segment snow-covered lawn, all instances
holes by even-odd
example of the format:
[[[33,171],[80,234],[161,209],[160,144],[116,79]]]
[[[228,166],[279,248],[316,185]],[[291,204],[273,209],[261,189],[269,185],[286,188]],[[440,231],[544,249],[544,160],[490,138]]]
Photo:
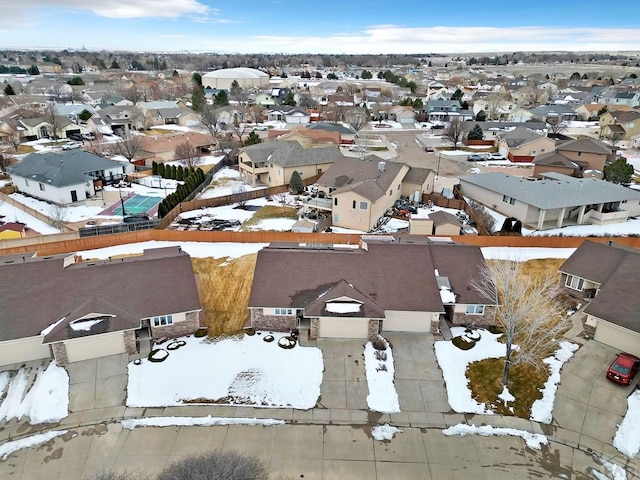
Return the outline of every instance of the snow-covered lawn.
[[[272,333],[273,341],[266,342],[267,332],[259,332],[252,336],[245,335],[240,338],[233,337],[213,342],[206,338],[182,337],[187,344],[175,350],[167,349],[168,355],[163,362],[152,362],[144,358],[138,366],[132,362],[128,366],[127,406],[136,407],[176,406],[188,403],[212,403],[235,405],[252,405],[260,407],[291,407],[301,409],[309,409],[314,407],[320,395],[320,385],[322,381],[323,361],[321,350],[314,347],[302,347],[298,345],[290,349],[281,348],[278,343],[286,334]],[[170,343],[154,346],[162,350]]]
[[[458,424],[443,430],[443,434],[447,436],[459,435],[462,436],[470,435],[493,436],[515,436],[523,438],[529,448],[539,450],[542,445],[547,445],[548,441],[547,436],[516,429],[499,427],[494,427],[487,425],[480,426],[465,424]]]
[[[67,371],[53,361],[46,367],[40,366],[35,373],[35,380],[29,389],[29,380],[32,368],[23,367],[14,373],[7,371],[0,373],[0,398],[5,398],[0,405],[0,421],[7,421],[14,418],[19,419],[28,416],[30,424],[34,425],[44,423],[60,421],[68,415],[69,397],[69,377]]]
[[[247,227],[247,230],[257,231],[257,230],[280,231],[290,231],[293,226],[297,220],[289,218],[269,218],[261,220],[259,223]]]
[[[462,350],[455,346],[452,341],[436,341],[434,347],[437,360],[442,370],[450,406],[458,413],[467,413],[490,414],[495,413],[486,404],[477,402],[473,397],[466,374],[466,370],[469,364],[489,358],[502,358],[505,353],[505,345],[497,340],[502,334],[494,334],[484,329],[475,330],[472,335],[467,333],[464,327],[452,327],[451,332],[453,337],[466,336],[480,337],[475,343],[474,347],[467,350]],[[550,423],[557,385],[560,380],[560,371],[564,363],[570,359],[577,346],[567,341],[562,341],[554,356],[544,360],[550,367],[550,375],[542,390],[543,397],[532,404],[531,419],[543,423]],[[503,398],[508,398],[508,392],[503,392]]]
[[[105,259],[119,255],[136,254],[142,254],[145,249],[161,248],[172,246],[179,246],[192,257],[199,258],[237,258],[249,254],[255,253],[269,244],[259,243],[236,243],[222,242],[218,243],[204,242],[182,242],[160,241],[143,242],[124,244],[116,246],[78,252],[85,259]]]
[[[62,215],[62,220],[66,222],[75,222],[84,221],[96,217],[100,212],[104,210],[103,206],[70,205],[62,208],[60,215]],[[15,193],[10,195],[14,200],[35,210],[50,218],[54,217],[58,214],[57,211],[58,207],[47,202],[23,195],[19,193]]]
[[[370,410],[385,413],[395,413],[400,412],[399,399],[395,388],[394,381],[395,370],[392,350],[385,340],[387,346],[386,350],[380,351],[375,349],[370,341],[365,345],[364,351],[365,367],[369,393],[367,397],[367,403]]]
[[[240,179],[240,171],[226,167],[216,172],[213,178],[212,184],[203,192],[198,197],[198,199],[204,199],[220,197],[242,192],[247,191],[256,190],[264,187],[253,187],[246,184]]]
[[[29,228],[43,235],[47,235],[60,233],[60,230],[39,219],[36,218],[20,209],[20,208],[9,204],[5,202],[0,202],[0,218],[5,222],[18,222],[24,224]]]
[[[640,430],[638,427],[640,424],[640,390],[637,390],[627,398],[628,409],[625,416],[619,426],[613,441],[613,446],[621,452],[629,457],[635,457],[640,450]]]
[[[264,426],[281,425],[285,423],[284,420],[274,419],[234,417],[213,417],[209,415],[205,417],[154,417],[135,419],[127,419],[121,421],[123,428],[131,430],[141,427],[189,426],[209,426],[232,425],[259,425]]]

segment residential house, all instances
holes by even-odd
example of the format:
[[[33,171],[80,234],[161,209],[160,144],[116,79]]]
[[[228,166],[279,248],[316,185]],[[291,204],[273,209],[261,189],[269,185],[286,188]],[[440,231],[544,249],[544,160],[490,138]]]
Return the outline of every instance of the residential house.
[[[608,97],[604,97],[602,100],[611,110],[615,110],[618,106],[626,106],[632,108],[636,108],[640,106],[640,91],[634,91],[630,92],[615,92],[612,96]]]
[[[573,108],[567,105],[549,104],[539,106],[530,110],[534,120],[545,122],[552,125],[557,125],[567,121],[578,120],[578,115]]]
[[[288,124],[309,124],[311,116],[307,110],[299,107],[285,106],[282,106],[270,109],[268,113],[268,121],[280,121],[285,122]]]
[[[272,95],[271,95],[267,93],[258,93],[255,98],[254,102],[257,106],[264,107],[274,107],[276,104],[276,102]]]
[[[513,162],[532,162],[536,156],[554,150],[555,146],[555,142],[543,133],[524,126],[518,126],[518,127],[503,134],[497,143],[497,147],[502,154]]]
[[[51,117],[24,118],[18,119],[18,127],[21,131],[21,135],[24,140],[30,141],[42,138],[68,138],[69,134],[81,134],[81,127],[70,120],[66,117],[56,115],[53,120]]]
[[[453,116],[459,116],[460,112],[463,110],[458,100],[428,100],[425,108],[425,112],[429,121],[433,122],[436,121],[450,121]]]
[[[73,150],[60,153],[33,153],[28,155],[20,162],[8,169],[12,182],[21,192],[58,205],[68,205],[92,197],[102,188],[103,184],[122,179],[128,172],[133,171],[133,166],[125,162],[120,162],[106,159],[81,150]]]
[[[342,248],[336,245],[324,248],[311,244],[272,244],[258,253],[249,302],[251,324],[256,329],[274,331],[286,331],[298,329],[302,338],[374,338],[378,333],[399,332],[425,332],[440,333],[440,323],[488,325],[494,324],[496,299],[483,297],[471,286],[474,278],[478,278],[484,261],[480,248],[473,246],[429,242],[425,237],[363,237],[359,248]],[[272,288],[275,281],[279,288]]]
[[[198,114],[192,110],[187,108],[167,108],[147,109],[145,115],[147,121],[147,125],[151,127],[159,125],[169,125],[192,126],[196,126],[200,123]]]
[[[155,135],[140,135],[140,146],[139,151],[135,157],[136,161],[144,162],[145,165],[151,166],[153,161],[160,162],[167,162],[176,160],[175,148],[179,146],[187,143],[203,152],[209,149],[215,142],[214,138],[208,134],[189,131],[191,132],[177,132],[169,134]]]
[[[0,287],[3,293],[0,297],[0,365],[20,364],[28,361],[53,357],[60,365],[109,355],[140,352],[143,341],[149,346],[149,339],[169,338],[194,333],[199,327],[199,314],[201,308],[190,257],[177,246],[144,251],[143,255],[114,259],[83,261],[73,254],[40,257],[26,253],[0,257]]]
[[[297,126],[292,130],[269,130],[267,136],[269,140],[290,141],[296,141],[305,148],[309,148],[330,145],[341,145],[341,134],[337,131],[331,131],[320,129],[312,129],[301,126]]]
[[[240,174],[243,181],[253,186],[260,184],[268,186],[284,185],[289,183],[292,173],[297,170],[303,179],[308,179],[323,173],[336,161],[342,161],[343,157],[337,145],[328,145],[312,148],[305,148],[297,141],[270,141],[241,148],[238,159]]]
[[[512,121],[512,117],[518,108],[516,103],[501,96],[500,95],[492,94],[480,96],[476,94],[474,96],[473,113],[475,119],[481,111],[485,114],[487,121]]]
[[[334,132],[340,134],[340,140],[341,144],[352,144],[358,132],[352,127],[348,125],[325,122],[314,122],[305,127],[305,128],[309,130],[319,130],[329,132]]]
[[[389,108],[388,111],[389,115],[389,119],[397,122],[401,124],[413,124],[416,118],[416,114],[412,107],[405,107],[397,105]]]
[[[640,134],[640,111],[636,110],[613,110],[605,112],[601,115],[599,120],[600,134],[601,138],[607,138],[612,141],[623,140],[629,140],[634,136]]]
[[[59,116],[63,116],[67,118],[71,121],[76,124],[80,124],[81,122],[79,115],[85,110],[92,114],[96,113],[96,109],[90,105],[84,104],[56,104],[54,107],[55,114]]]
[[[435,176],[432,171],[425,169],[418,169],[411,173],[413,169],[407,165],[395,162],[387,162],[374,155],[362,158],[346,157],[333,164],[316,182],[323,198],[313,198],[304,203],[308,208],[331,213],[332,225],[366,232],[371,231],[395,202],[403,196],[413,198],[421,198],[423,193],[432,193]]]
[[[484,140],[497,142],[507,133],[514,130],[518,127],[526,126],[529,129],[539,132],[545,132],[547,127],[545,122],[528,122],[524,125],[520,122],[502,122],[480,121],[476,121],[474,122],[465,122],[461,125],[466,134],[474,128],[476,124],[479,125],[483,132],[483,138]]]
[[[23,127],[19,129],[19,125],[17,121],[10,119],[0,119],[0,145],[5,146],[10,146],[21,139],[21,135],[23,131]]]
[[[576,250],[559,268],[562,276],[562,282],[568,292],[587,304],[583,311],[586,315],[585,326],[592,333],[595,340],[620,350],[640,356],[640,298],[637,294],[637,286],[640,282],[640,251],[611,242],[601,243],[585,241]]]
[[[584,177],[603,178],[604,174],[604,167],[606,162],[614,160],[616,156],[612,148],[608,145],[598,140],[588,137],[583,137],[579,139],[564,141],[556,144],[555,152],[550,152],[537,156],[534,162],[534,177],[540,177],[549,172],[555,172],[580,178]]]
[[[604,104],[596,103],[589,103],[587,104],[582,104],[575,108],[575,111],[578,116],[578,119],[584,121],[596,121],[600,118],[598,114],[605,106]]]
[[[12,222],[9,222],[0,224],[0,240],[20,238],[25,237],[27,229],[26,225],[22,223]]]
[[[146,126],[144,117],[140,110],[134,105],[125,105],[123,106],[111,106],[97,110],[87,122],[87,126],[90,130],[105,134],[117,134],[123,136],[127,135],[132,129],[137,130],[144,129]]]
[[[625,222],[630,216],[640,215],[640,192],[596,178],[576,178],[558,173],[549,172],[540,180],[523,178],[495,172],[460,177],[460,194],[508,217],[513,217],[532,228],[539,230],[562,227],[567,225],[602,224]]]

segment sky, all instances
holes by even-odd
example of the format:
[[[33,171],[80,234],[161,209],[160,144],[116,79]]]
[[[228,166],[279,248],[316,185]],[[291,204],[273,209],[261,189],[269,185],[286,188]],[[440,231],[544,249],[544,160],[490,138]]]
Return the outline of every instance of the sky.
[[[324,0],[317,2],[303,0],[88,0],[0,0],[0,48],[118,50],[141,51],[183,51],[231,53],[338,53],[361,54],[404,53],[454,53],[569,50],[578,51],[640,51],[640,11],[635,0],[582,0],[578,5],[575,1],[539,0],[534,2],[458,0],[452,3],[423,0]]]

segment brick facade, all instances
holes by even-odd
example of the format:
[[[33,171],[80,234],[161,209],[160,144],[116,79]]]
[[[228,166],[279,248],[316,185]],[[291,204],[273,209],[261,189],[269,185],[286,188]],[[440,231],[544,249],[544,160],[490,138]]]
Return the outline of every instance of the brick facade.
[[[484,327],[498,324],[495,317],[496,311],[496,306],[485,306],[484,313],[480,315],[476,314],[467,314],[464,312],[457,312],[453,315],[452,324],[455,326],[467,326],[474,325],[480,327]]]
[[[265,315],[263,309],[255,308],[251,310],[251,324],[254,329],[285,332],[291,331],[297,327],[297,319],[296,315]],[[313,332],[313,324],[312,322],[311,331],[311,336]]]
[[[379,326],[380,321],[378,320],[369,319],[368,322],[368,336],[369,340],[372,340],[376,338],[380,331],[380,324]]]
[[[311,318],[310,323],[310,327],[309,338],[314,339],[318,338],[319,336],[319,318]]]
[[[69,363],[67,355],[66,346],[61,342],[53,343],[52,347],[53,355],[56,361],[59,366],[67,365]]]
[[[151,324],[151,332],[153,340],[166,337],[171,338],[192,334],[199,329],[199,321],[198,312],[189,312],[186,316],[186,320],[184,321],[174,322],[174,324],[156,327]]]
[[[127,354],[132,354],[137,353],[137,349],[135,331],[131,330],[128,330],[123,332],[125,346]]]

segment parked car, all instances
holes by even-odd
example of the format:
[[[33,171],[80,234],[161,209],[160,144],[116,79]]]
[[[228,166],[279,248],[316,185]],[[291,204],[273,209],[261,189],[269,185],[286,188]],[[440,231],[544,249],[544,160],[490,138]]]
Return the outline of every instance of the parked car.
[[[640,358],[634,355],[627,353],[619,353],[616,358],[611,364],[607,370],[606,375],[607,379],[619,384],[628,385],[632,382],[640,367]]]
[[[400,210],[405,210],[412,214],[417,214],[418,212],[417,208],[411,205],[406,204],[402,204],[397,207]]]
[[[424,152],[431,153],[435,153],[435,151],[434,147],[430,146],[426,146],[424,150],[426,151]]]
[[[73,141],[71,142],[69,142],[62,146],[62,149],[65,150],[69,150],[81,148],[83,144],[81,142]]]
[[[87,133],[85,133],[81,135],[83,140],[91,140],[95,139],[95,134],[91,132]]]
[[[68,135],[68,137],[70,140],[79,141],[81,141],[80,142],[84,140],[83,136],[79,133],[72,133]]]
[[[506,159],[502,154],[498,152],[493,152],[495,153],[490,153],[488,156],[488,160],[506,160]]]
[[[480,155],[478,154],[470,154],[469,156],[468,154],[467,160],[471,162],[482,161],[485,159]]]

